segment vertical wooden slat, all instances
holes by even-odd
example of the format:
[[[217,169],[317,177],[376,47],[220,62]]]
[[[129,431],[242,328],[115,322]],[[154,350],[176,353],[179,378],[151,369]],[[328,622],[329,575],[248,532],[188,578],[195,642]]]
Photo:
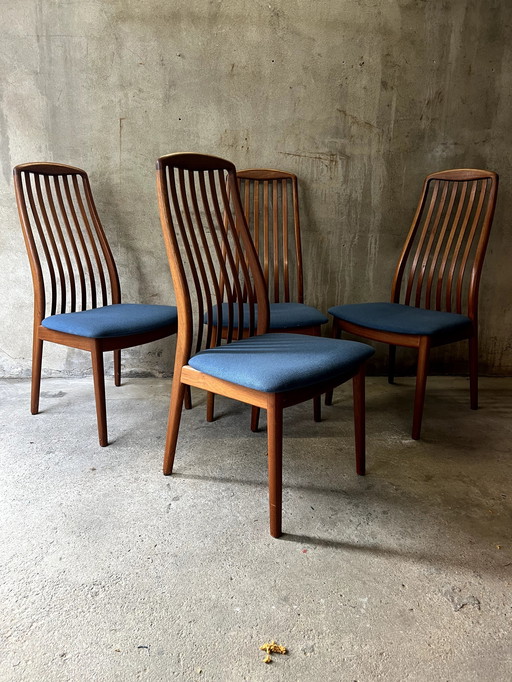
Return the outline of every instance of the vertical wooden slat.
[[[423,245],[427,235],[435,205],[439,188],[439,182],[434,181],[431,199],[418,243],[415,250],[409,274],[405,298],[405,304],[409,306],[410,302],[418,265],[423,249]]]
[[[432,247],[436,237],[441,218],[445,205],[448,188],[447,182],[445,182],[441,184],[442,188],[441,195],[435,209],[435,215],[433,223],[429,231],[430,233],[424,247],[424,251],[420,269],[416,284],[416,292],[415,303],[416,307],[420,307],[422,303],[421,299],[423,282],[424,277],[431,253]]]
[[[89,245],[93,255],[96,268],[95,272],[91,262],[91,286],[94,281],[94,308],[98,306],[98,302],[96,298],[97,287],[95,273],[99,278],[99,285],[102,305],[106,305],[108,301],[107,297],[106,280],[103,265],[99,253],[95,238],[84,203],[82,193],[79,185],[77,176],[75,174],[72,179],[76,200],[78,204],[82,218],[89,241]]]
[[[465,201],[467,189],[467,182],[462,182],[458,193],[457,208],[449,231],[449,235],[444,250],[438,274],[436,292],[436,310],[442,310],[442,296],[443,288],[446,284],[445,277],[446,268],[449,267],[449,260],[452,248],[458,229],[460,219]]]
[[[278,190],[279,186],[277,180],[274,180],[272,184],[273,219],[272,220],[273,248],[273,262],[274,302],[279,302],[279,274],[280,270],[279,265],[279,235],[278,212],[279,201],[278,196]]]
[[[26,188],[33,219],[35,223],[37,232],[43,251],[47,265],[50,282],[50,315],[56,314],[56,280],[55,271],[47,242],[38,211],[35,203],[32,185],[32,180],[30,174],[26,173],[25,178]],[[33,179],[37,179],[36,175]]]
[[[248,267],[247,256],[244,248],[240,239],[237,227],[238,222],[242,216],[237,215],[233,216],[230,209],[229,198],[223,174],[219,170],[219,180],[220,190],[224,211],[227,211],[229,225],[234,243],[235,252],[240,253],[239,264],[241,272],[242,281],[241,283],[235,279],[235,288],[237,292],[238,322],[236,333],[236,338],[240,339],[244,337],[244,298],[243,291],[247,292],[247,298],[249,317],[249,336],[254,334],[256,321],[255,316],[255,299]],[[213,196],[216,214],[220,215],[220,208],[217,193]]]
[[[173,179],[170,183],[173,214],[179,229],[180,234],[190,267],[192,277],[199,310],[199,319],[203,320],[204,314],[204,310],[200,283],[195,266],[193,254],[188,235],[188,230],[186,224],[190,219],[190,215],[187,216],[186,198],[184,172],[183,169],[177,169],[178,179],[176,183],[175,172]],[[203,336],[203,326],[202,324],[197,327],[196,352],[200,350]]]
[[[288,241],[288,181],[284,178],[281,182],[282,198],[281,207],[282,205],[282,249],[283,271],[284,297],[285,302],[290,302],[289,262]]]
[[[86,205],[93,223],[95,231],[104,259],[109,277],[111,303],[121,303],[121,291],[119,277],[115,261],[96,209],[89,181],[87,176],[81,176]]]
[[[54,184],[57,201],[65,228],[65,236],[63,233],[63,240],[67,245],[66,251],[68,255],[69,262],[69,266],[70,308],[70,312],[76,312],[76,295],[75,266],[79,271],[79,277],[83,282],[83,270],[76,245],[76,241],[72,233],[69,222],[63,199],[61,185],[61,178],[57,174],[54,178]],[[73,253],[74,261],[74,267],[69,254],[69,249]]]
[[[477,185],[477,181],[471,181],[469,187],[470,187],[470,191],[464,216],[458,235],[452,256],[451,263],[448,273],[446,288],[446,301],[445,305],[448,312],[452,312],[453,289],[452,289],[454,277],[460,253],[466,234],[467,227],[471,213],[474,201]]]
[[[59,247],[59,260],[62,264],[62,256],[64,260],[61,270],[62,270],[61,289],[61,313],[67,312],[67,299],[66,294],[69,288],[71,294],[70,303],[72,309],[76,299],[76,293],[71,261],[61,225],[57,211],[53,194],[50,184],[50,179],[48,175],[44,175],[46,197],[53,221],[53,225],[56,233]],[[54,186],[58,178],[54,175]],[[66,271],[64,273],[64,264]]]
[[[61,259],[53,232],[42,191],[40,175],[35,175],[35,181],[36,192],[38,203],[38,212],[46,233],[47,241],[49,244],[49,257],[52,262],[52,269],[55,275],[58,273],[58,283],[55,277],[52,283],[52,311],[57,311],[57,302],[60,298],[60,311],[65,312],[66,296],[65,277]]]
[[[256,252],[259,256],[260,240],[260,215],[259,208],[260,196],[260,192],[259,181],[255,180],[253,188],[253,217],[252,221],[253,225],[253,235],[255,246]],[[246,180],[246,184],[250,184],[248,180]]]
[[[427,285],[425,297],[425,307],[430,310],[431,302],[432,288],[435,274],[439,261],[439,257],[445,238],[448,226],[452,217],[452,213],[457,191],[457,183],[451,183],[450,197],[443,222],[430,263],[430,266],[427,281]]]
[[[212,337],[213,301],[211,286],[212,286],[215,294],[215,301],[220,299],[216,274],[212,259],[208,242],[198,202],[196,188],[196,179],[193,173],[189,173],[189,186],[193,211],[195,219],[195,223],[201,244],[200,245],[195,235],[193,235],[193,244],[203,283],[204,296],[206,300],[207,330],[205,346],[210,348]],[[205,259],[208,271],[203,264]],[[197,176],[202,176],[202,173],[198,173]],[[218,314],[222,315],[221,308]],[[216,326],[220,326],[218,321]]]
[[[226,232],[226,227],[228,219],[225,213],[222,223],[218,230],[215,227],[207,195],[204,173],[199,173],[199,186],[202,203],[201,208],[205,216],[213,246],[217,264],[219,268],[219,274],[216,273],[214,260],[210,257],[215,288],[217,312],[217,322],[215,340],[212,336],[211,329],[213,325],[213,318],[208,318],[208,338],[210,338],[210,344],[216,346],[221,343],[222,335],[222,330],[224,323],[222,306],[224,291],[230,301],[233,297],[228,271],[226,267],[227,257],[223,236]],[[228,308],[229,325],[233,326],[232,313],[229,317],[230,308]],[[218,231],[222,235],[219,241]],[[205,251],[208,245],[206,243]]]
[[[71,220],[72,228],[77,236],[81,251],[82,256],[85,261],[85,267],[83,265],[84,277],[81,281],[81,310],[87,309],[87,291],[86,272],[88,276],[91,292],[92,308],[96,307],[96,287],[93,267],[84,237],[71,193],[69,181],[69,176],[64,176],[64,189]]]
[[[480,218],[484,203],[486,192],[486,187],[487,181],[475,181],[476,186],[480,185],[480,193],[477,206],[473,216],[472,223],[460,264],[459,269],[459,274],[457,279],[456,296],[456,312],[460,313],[462,309],[462,293],[464,277],[470,253],[480,222]]]
[[[297,178],[294,176],[292,180],[292,197],[293,203],[294,225],[295,252],[296,264],[297,292],[297,302],[303,303],[304,299],[303,288],[303,271],[302,258],[301,235],[299,212],[298,192],[297,183]]]
[[[264,244],[263,263],[264,277],[266,282],[269,283],[269,182],[264,180],[263,187],[263,240]]]

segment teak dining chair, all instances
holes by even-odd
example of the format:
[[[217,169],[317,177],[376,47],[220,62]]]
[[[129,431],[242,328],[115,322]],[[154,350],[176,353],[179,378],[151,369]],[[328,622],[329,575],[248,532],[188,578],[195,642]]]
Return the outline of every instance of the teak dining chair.
[[[274,538],[281,535],[282,511],[282,445],[283,409],[322,394],[328,389],[353,378],[356,443],[356,465],[358,473],[364,474],[364,365],[374,350],[365,344],[297,334],[269,333],[269,305],[266,281],[247,226],[240,198],[234,165],[223,159],[206,155],[183,153],[164,156],[157,160],[157,180],[160,217],[178,305],[179,324],[164,462],[164,475],[172,474],[185,389],[191,385],[267,410],[270,533]],[[217,324],[213,324],[213,306],[218,310]],[[227,327],[225,343],[222,338],[222,327]]]
[[[339,338],[343,330],[372,340],[389,343],[389,383],[394,380],[396,346],[418,348],[418,360],[412,432],[412,439],[420,438],[430,348],[466,339],[469,343],[470,403],[472,409],[478,408],[478,292],[482,268],[495,208],[499,177],[494,172],[474,169],[455,169],[433,173],[427,176],[412,224],[395,271],[390,303],[367,303],[336,306],[328,310],[334,319],[333,336]],[[326,403],[332,401],[332,393],[328,393]]]
[[[328,318],[317,309],[304,303],[303,265],[297,175],[285,171],[270,169],[247,169],[236,172],[241,200],[246,221],[262,266],[270,301],[269,331],[276,333],[297,333],[321,336],[321,326],[328,322]],[[207,421],[214,421],[214,394],[208,392],[207,405]],[[259,408],[253,406],[251,420],[251,430],[257,431],[259,418]],[[314,399],[314,420],[321,421],[320,396]],[[227,332],[227,328],[223,326],[223,337]],[[248,319],[246,315],[244,324],[248,327]],[[224,304],[224,318],[228,305]],[[214,320],[217,313],[214,307]],[[234,327],[237,322],[235,313]]]
[[[114,351],[114,382],[119,387],[121,379],[121,349],[140,345],[174,334],[177,329],[177,309],[173,306],[121,303],[121,289],[116,265],[95,206],[87,173],[81,169],[61,164],[40,162],[19,165],[14,168],[14,180],[18,210],[31,268],[34,290],[34,308],[31,405],[32,414],[38,414],[40,389],[43,342],[48,341],[91,352],[99,441],[101,446],[108,445],[105,394],[103,352]]]

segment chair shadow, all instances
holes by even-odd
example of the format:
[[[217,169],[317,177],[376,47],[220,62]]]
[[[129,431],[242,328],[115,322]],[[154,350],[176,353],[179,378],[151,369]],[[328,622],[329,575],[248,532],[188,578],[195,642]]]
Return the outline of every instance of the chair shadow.
[[[470,569],[495,576],[500,579],[506,580],[510,578],[510,567],[512,563],[508,561],[507,556],[503,556],[503,563],[491,565],[485,561],[484,557],[476,556],[470,559],[466,556],[459,560],[449,554],[450,543],[446,542],[447,554],[434,553],[430,551],[422,552],[403,548],[398,549],[377,544],[361,543],[337,540],[323,537],[289,533],[284,532],[278,540],[303,545],[308,545],[341,551],[347,551],[392,559],[396,558],[405,561],[428,566],[443,567],[449,569],[465,570]],[[267,488],[266,481],[243,480],[233,478],[206,476],[202,475],[173,473],[173,478],[210,482],[226,483],[254,487]],[[325,494],[348,495],[343,489],[308,485],[287,484],[286,488],[305,491],[317,491]],[[351,498],[358,494],[354,491],[350,492]],[[366,491],[360,491],[361,497]]]

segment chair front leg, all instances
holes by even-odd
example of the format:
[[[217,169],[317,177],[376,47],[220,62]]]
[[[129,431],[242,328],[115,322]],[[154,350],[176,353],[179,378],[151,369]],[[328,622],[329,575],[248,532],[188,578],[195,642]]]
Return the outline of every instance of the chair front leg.
[[[108,446],[106,409],[103,353],[97,345],[92,349],[92,365],[95,397],[99,443],[101,447]]]
[[[475,331],[474,335],[469,338],[469,367],[470,389],[470,407],[474,410],[478,409],[478,339]]]
[[[332,334],[332,338],[340,339],[342,334],[341,327],[338,326],[335,318],[333,322]],[[332,405],[333,395],[333,388],[325,393],[325,405],[328,406]]]
[[[430,337],[421,337],[418,355],[415,397],[414,402],[414,408],[412,434],[412,439],[416,440],[420,438],[421,427],[424,404],[429,360],[430,346]]]
[[[118,388],[121,384],[121,349],[117,349],[113,351],[114,367],[114,383]]]
[[[206,409],[206,418],[207,422],[214,422],[215,394],[209,391],[207,392]]]
[[[365,468],[365,367],[364,364],[353,378],[353,399],[354,421],[355,443],[356,467],[356,474],[363,476],[366,474]]]
[[[282,532],[282,448],[283,426],[283,408],[279,400],[279,396],[275,394],[268,395],[267,414],[268,459],[269,497],[270,525],[270,533],[272,537],[277,538],[281,536]]]
[[[252,405],[251,412],[251,420],[250,427],[252,432],[258,432],[259,427],[260,409],[259,407],[253,406]]]
[[[395,372],[396,347],[397,346],[391,344],[389,345],[388,366],[388,384],[394,384]]]
[[[43,341],[37,337],[36,333],[34,333],[33,343],[32,360],[31,391],[31,414],[36,415],[39,410],[40,385],[41,379],[42,355],[43,351]]]
[[[169,412],[163,468],[164,475],[170,475],[172,472],[181,418],[183,404],[188,386],[181,382],[179,373],[175,371],[172,384],[171,396]]]

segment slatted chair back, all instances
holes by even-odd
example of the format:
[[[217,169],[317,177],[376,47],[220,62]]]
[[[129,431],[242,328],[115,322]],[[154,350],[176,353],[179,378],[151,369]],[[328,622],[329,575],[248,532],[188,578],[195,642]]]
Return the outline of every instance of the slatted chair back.
[[[185,364],[190,357],[204,348],[211,348],[221,344],[223,333],[227,342],[266,332],[268,328],[269,307],[264,276],[247,225],[240,199],[234,164],[218,157],[188,153],[164,155],[157,162],[157,182],[160,213],[164,218],[164,238],[171,268],[177,301],[179,324],[176,362]],[[244,320],[248,320],[248,329],[244,329]]]
[[[17,166],[14,170],[14,182],[20,219],[29,257],[34,286],[35,300],[34,314],[36,326],[47,316],[60,313],[75,312],[120,303],[120,287],[117,269],[94,203],[87,173],[81,169],[61,164],[45,163],[30,163]]]
[[[464,314],[476,321],[480,277],[496,202],[498,176],[489,170],[459,169],[433,173],[426,178],[420,200],[396,270],[392,291],[392,302],[435,310]]]
[[[278,170],[264,169],[249,169],[237,172],[241,200],[245,216],[261,263],[268,288],[269,299],[274,303],[287,302],[303,303],[303,275],[298,197],[297,178],[294,174]]]

